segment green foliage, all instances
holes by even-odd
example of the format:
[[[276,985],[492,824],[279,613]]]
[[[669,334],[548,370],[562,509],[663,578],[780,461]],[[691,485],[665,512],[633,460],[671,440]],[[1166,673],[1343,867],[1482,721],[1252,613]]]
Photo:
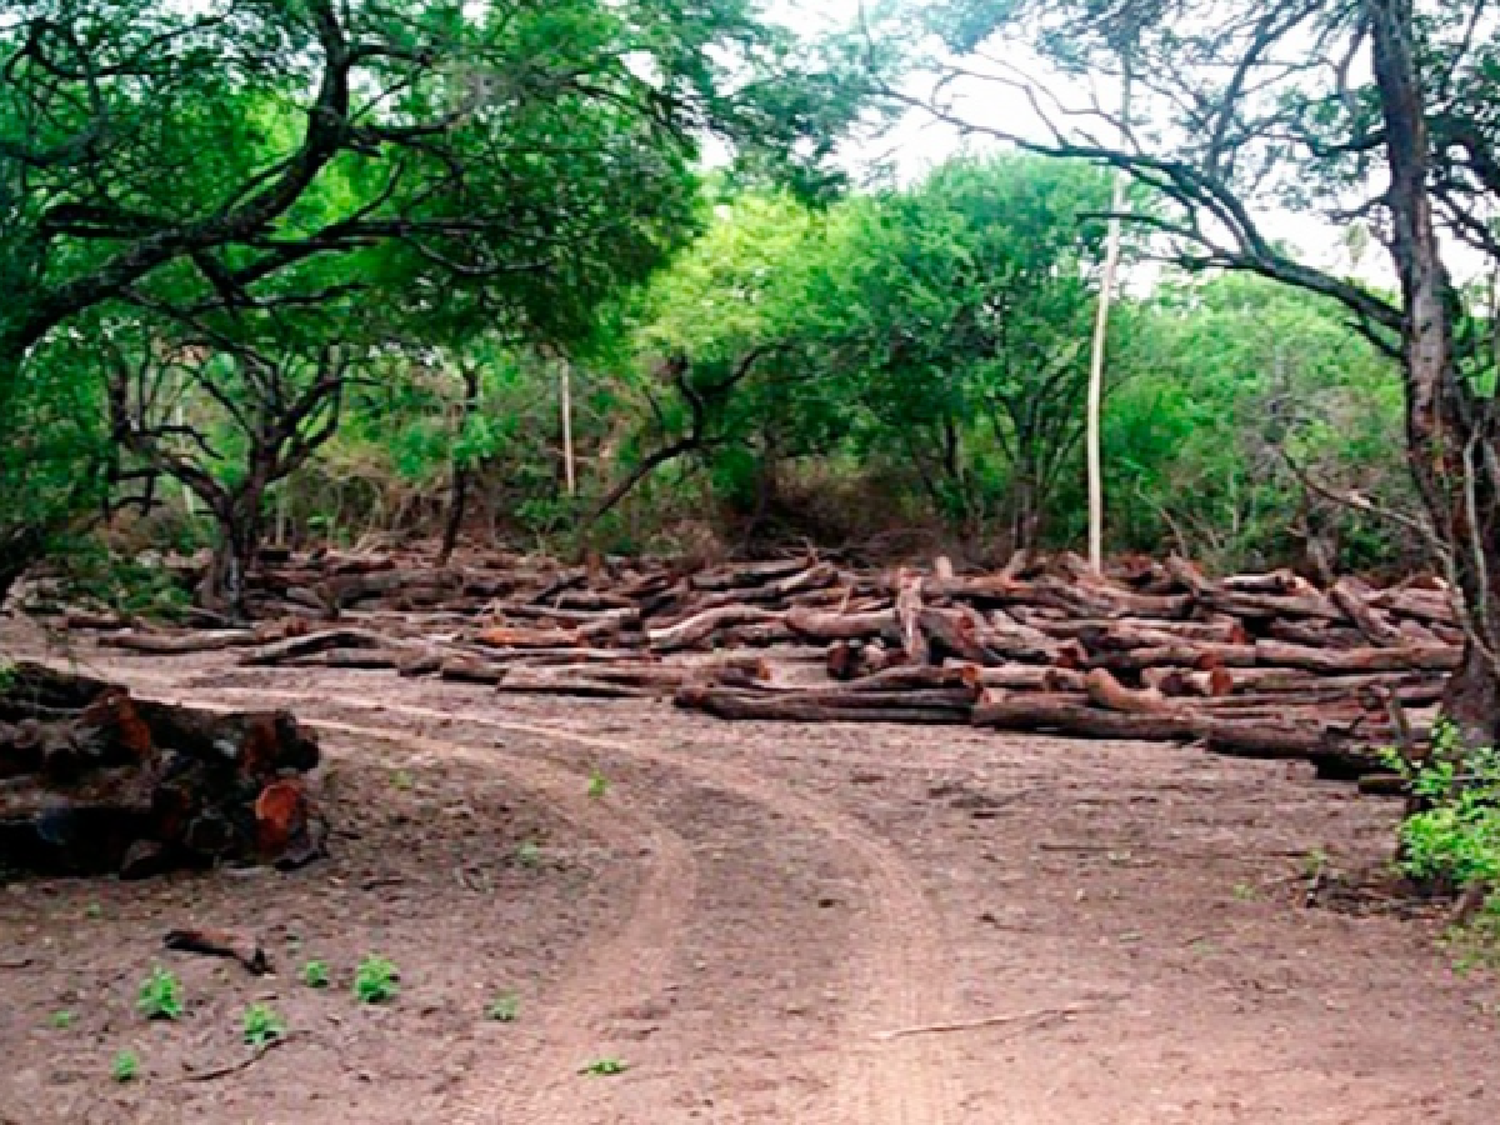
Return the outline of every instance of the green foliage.
[[[399,971],[393,962],[374,954],[368,954],[358,965],[355,976],[353,990],[356,999],[363,1004],[382,1004],[394,1000],[399,992]]]
[[[533,841],[523,841],[517,846],[515,854],[516,861],[523,867],[532,870],[539,869],[544,859],[542,848]]]
[[[598,800],[603,799],[608,793],[610,786],[610,781],[601,771],[595,768],[590,775],[587,787],[587,794],[591,799]]]
[[[262,1049],[272,1042],[287,1035],[285,1021],[267,1004],[257,1003],[249,1006],[245,1011],[242,1022],[243,1039],[247,1045],[257,1049]]]
[[[139,1057],[133,1050],[123,1049],[116,1053],[111,1063],[111,1076],[116,1083],[125,1084],[134,1081],[140,1076],[141,1064]]]
[[[486,1018],[492,1021],[506,1023],[514,1022],[519,1018],[520,1006],[519,997],[513,992],[506,992],[498,996],[491,1002],[486,1011]]]
[[[1450,952],[1454,955],[1454,967],[1460,974],[1482,970],[1500,974],[1500,895],[1491,895],[1476,915],[1465,925],[1450,931],[1445,940]]]
[[[76,1019],[76,1014],[70,1010],[60,1010],[51,1014],[48,1022],[51,1027],[58,1030],[66,1030],[72,1027]]]
[[[1500,752],[1492,748],[1464,749],[1460,745],[1456,726],[1441,724],[1435,729],[1431,756],[1414,766],[1393,752],[1387,759],[1403,773],[1426,808],[1404,820],[1400,830],[1403,871],[1414,878],[1461,887],[1477,884],[1493,888],[1500,884]]]
[[[617,1057],[603,1057],[590,1061],[580,1068],[580,1074],[592,1077],[603,1077],[622,1075],[629,1069],[629,1064]]]
[[[317,989],[325,989],[331,986],[331,977],[329,967],[325,961],[315,959],[307,962],[302,969],[300,975],[303,984],[310,988]]]
[[[156,964],[140,987],[137,1002],[137,1010],[149,1020],[177,1020],[183,1015],[184,1009],[181,984],[176,976],[161,966]]]
[[[83,604],[100,605],[128,615],[170,621],[182,619],[191,606],[191,593],[160,561],[147,561],[112,552],[107,545],[96,539],[79,539],[69,545],[59,576],[60,589],[68,599]]]
[[[202,491],[245,488],[234,520],[254,527],[264,484],[251,464],[272,431],[244,405],[256,388],[231,364],[207,369],[186,394],[179,379],[138,378],[143,360],[266,342],[265,323],[275,322],[283,349],[349,348],[374,368],[388,353],[458,343],[488,332],[508,340],[583,348],[597,331],[600,307],[623,288],[644,281],[695,228],[698,147],[709,134],[726,141],[749,180],[780,178],[819,192],[835,182],[823,169],[841,132],[857,117],[865,86],[849,80],[848,58],[820,57],[743,0],[710,0],[692,5],[578,0],[486,7],[427,0],[397,6],[365,1],[150,6],[107,0],[17,0],[0,26],[0,51],[10,62],[0,94],[0,411],[11,439],[0,446],[0,587],[10,582],[103,497],[110,449],[104,397],[130,403],[112,417],[116,433],[155,418],[156,449],[128,440],[127,471],[148,461]],[[502,438],[482,418],[447,432],[453,462],[492,457]],[[337,403],[297,421],[294,399],[273,395],[301,433],[338,421]]]
[[[1403,460],[1400,385],[1394,367],[1351,329],[1337,307],[1258,278],[1234,276],[1165,285],[1150,302],[1126,304],[1120,318],[1128,323],[1115,364],[1122,369],[1107,402],[1104,432],[1112,529],[1117,547],[1159,553],[1164,542],[1220,570],[1257,568],[1325,553],[1330,566],[1370,568],[1417,556],[1418,545],[1402,538],[1396,526],[1363,516],[1303,486],[1292,465],[1329,491],[1357,491],[1394,510],[1410,510],[1416,503]],[[1070,538],[1080,531],[1081,498],[1076,489],[1068,498]]]

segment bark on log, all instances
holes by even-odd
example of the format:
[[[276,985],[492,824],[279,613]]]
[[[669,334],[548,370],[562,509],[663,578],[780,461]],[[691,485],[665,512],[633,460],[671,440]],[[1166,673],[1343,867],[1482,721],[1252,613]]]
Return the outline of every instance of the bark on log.
[[[1168,696],[1218,697],[1230,694],[1235,688],[1235,674],[1222,667],[1206,671],[1169,667],[1155,667],[1142,670],[1141,677],[1144,686],[1155,689]]]
[[[781,614],[747,606],[728,606],[695,614],[678,624],[664,629],[647,629],[648,644],[658,651],[673,651],[699,646],[710,640],[716,632],[733,626],[760,623],[781,622]]]
[[[1112,711],[1141,714],[1155,714],[1170,710],[1174,706],[1168,697],[1154,688],[1134,689],[1125,687],[1106,670],[1099,668],[1089,671],[1084,679],[1085,690],[1091,702],[1098,706]]]
[[[1329,590],[1330,597],[1345,613],[1371,645],[1379,647],[1400,647],[1408,643],[1399,628],[1385,619],[1382,614],[1369,603],[1371,592],[1367,586],[1350,577],[1339,578]]]
[[[1193,740],[1201,736],[1202,721],[1171,713],[1144,714],[1109,711],[1075,702],[1041,701],[1030,695],[1012,694],[1004,697],[988,697],[974,708],[973,721],[977,726],[1016,731],[1048,732],[1085,737],[1127,740],[1172,741]]]
[[[737,720],[775,720],[817,723],[828,722],[879,722],[901,724],[967,724],[971,707],[912,706],[906,698],[909,693],[848,693],[849,703],[836,704],[802,697],[801,693],[759,695],[726,689],[689,687],[677,693],[673,701],[679,707],[704,711],[719,718]]]
[[[1461,651],[1452,647],[1387,649],[1325,650],[1273,641],[1262,640],[1255,643],[1256,662],[1260,664],[1305,669],[1329,674],[1417,670],[1450,671],[1459,667]]]
[[[131,697],[124,688],[23,663],[0,698],[0,763],[8,779],[0,789],[0,866],[72,873],[118,872],[132,878],[182,865],[238,859],[295,866],[321,853],[325,827],[299,776],[318,765],[318,746],[286,712],[211,713]]]
[[[102,636],[97,640],[101,647],[115,648],[148,654],[171,655],[220,651],[231,648],[249,647],[262,644],[266,638],[253,629],[228,629],[176,633],[130,630]]]
[[[799,607],[786,611],[784,622],[797,636],[822,641],[843,641],[881,638],[896,641],[899,636],[897,617],[893,610],[862,613],[834,613]]]

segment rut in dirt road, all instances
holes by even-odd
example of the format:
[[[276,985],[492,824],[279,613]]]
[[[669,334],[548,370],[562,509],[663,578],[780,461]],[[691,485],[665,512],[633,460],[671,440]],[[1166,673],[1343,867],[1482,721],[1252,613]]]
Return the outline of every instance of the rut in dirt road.
[[[814,1120],[835,1125],[941,1125],[957,1119],[956,1064],[942,1036],[882,1037],[882,1032],[950,1019],[942,929],[920,886],[895,849],[834,808],[733,766],[670,752],[643,742],[597,737],[567,729],[493,719],[483,713],[442,710],[280,689],[220,688],[218,693],[413,719],[457,723],[616,753],[645,767],[676,772],[802,823],[854,862],[871,915],[851,956],[855,977],[843,1019],[843,1032],[836,1052],[833,1105],[818,1108]],[[587,1008],[609,996],[607,985],[627,977],[635,995],[664,970],[671,946],[659,927],[664,913],[678,919],[688,903],[675,901],[639,904],[625,933],[592,954],[560,998],[563,1007]],[[576,1122],[576,1106],[561,1087],[520,1093],[513,1079],[488,1081],[466,1098],[464,1121]],[[329,729],[358,730],[386,741],[419,741],[396,729],[334,723]],[[584,1040],[571,1035],[548,1062],[576,1069],[577,1059],[562,1059],[561,1052],[581,1046]],[[586,1011],[568,1016],[568,1026],[587,1028],[599,1013]],[[469,756],[477,751],[455,747]]]
[[[542,1124],[575,1122],[575,1097],[565,1086],[594,1046],[594,1028],[621,1003],[648,1002],[663,982],[683,923],[693,904],[698,877],[697,863],[684,841],[653,818],[617,804],[605,811],[587,798],[584,775],[526,759],[506,758],[447,740],[434,739],[393,728],[314,719],[306,724],[322,732],[370,739],[450,758],[462,758],[504,771],[516,784],[533,792],[579,829],[599,836],[623,852],[641,857],[646,868],[643,886],[618,932],[595,939],[570,968],[568,977],[539,1016],[530,1051],[509,1050],[505,1059],[484,1062],[462,1087],[447,1119],[455,1125],[478,1125],[483,1122],[524,1121]]]

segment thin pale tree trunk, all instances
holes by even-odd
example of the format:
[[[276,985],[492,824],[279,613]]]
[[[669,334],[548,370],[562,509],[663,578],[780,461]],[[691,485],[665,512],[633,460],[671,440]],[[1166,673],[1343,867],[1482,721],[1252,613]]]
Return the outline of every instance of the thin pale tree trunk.
[[[575,456],[573,443],[571,389],[571,365],[565,358],[560,365],[560,383],[561,413],[566,489],[570,498],[576,496],[577,490]]]
[[[1095,572],[1102,572],[1105,508],[1102,447],[1102,412],[1109,315],[1118,271],[1121,239],[1121,213],[1126,203],[1126,173],[1117,170],[1115,176],[1103,276],[1093,336],[1087,404],[1086,433],[1089,520],[1088,525],[1088,555],[1090,565]],[[1122,121],[1128,129],[1130,98],[1130,77],[1127,63],[1122,96]]]

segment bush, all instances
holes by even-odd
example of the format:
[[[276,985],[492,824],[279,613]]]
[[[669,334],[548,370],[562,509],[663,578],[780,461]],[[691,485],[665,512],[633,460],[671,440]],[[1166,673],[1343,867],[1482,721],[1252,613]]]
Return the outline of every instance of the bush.
[[[1414,878],[1459,889],[1476,884],[1491,886],[1500,883],[1500,753],[1491,748],[1459,752],[1454,727],[1441,725],[1435,730],[1433,754],[1420,764],[1398,763],[1425,808],[1406,819],[1400,830],[1402,871]]]

